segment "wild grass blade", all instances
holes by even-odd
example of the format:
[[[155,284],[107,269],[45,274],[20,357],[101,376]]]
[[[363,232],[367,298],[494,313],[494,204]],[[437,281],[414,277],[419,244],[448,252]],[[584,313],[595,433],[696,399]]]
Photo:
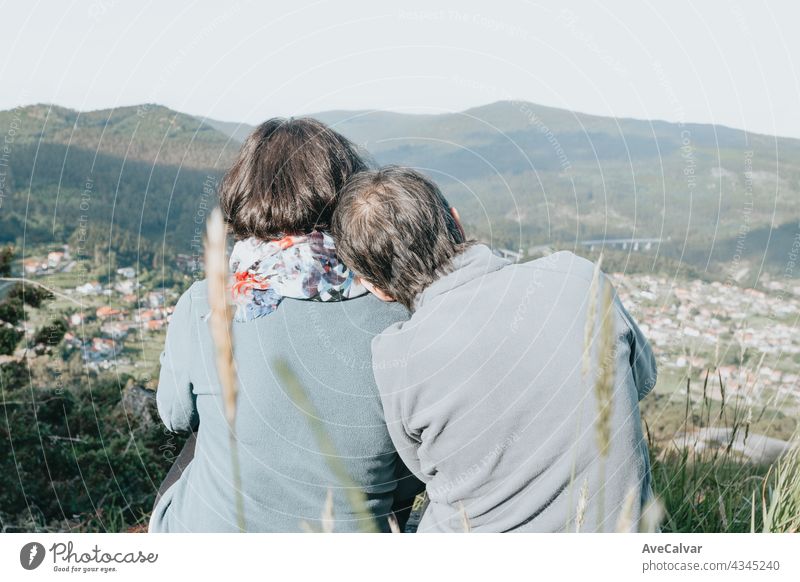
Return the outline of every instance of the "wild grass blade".
[[[389,526],[391,533],[402,533],[399,523],[394,513],[389,515],[388,520]]]
[[[658,498],[653,498],[645,504],[642,510],[642,515],[640,520],[639,529],[639,533],[655,533],[659,531],[665,516],[665,510],[662,502]]]
[[[597,303],[598,287],[600,283],[601,267],[603,257],[602,252],[594,266],[592,279],[589,291],[587,314],[584,333],[584,344],[582,372],[584,376],[588,375],[591,369],[591,360]]]
[[[612,402],[615,379],[616,340],[615,327],[615,313],[613,303],[613,291],[610,284],[606,283],[602,286],[602,298],[601,309],[602,319],[599,338],[598,360],[598,371],[594,389],[597,402],[596,438],[600,456],[599,477],[598,527],[603,531],[605,520],[605,481],[606,465],[610,447]]]
[[[633,531],[634,521],[634,510],[636,501],[640,499],[640,492],[638,487],[632,487],[628,492],[624,499],[622,509],[618,518],[615,530],[618,533],[630,533]]]
[[[459,502],[459,512],[462,524],[462,529],[464,533],[471,533],[471,525],[463,502]]]
[[[795,533],[800,531],[800,438],[796,434],[791,441],[791,445],[788,451],[771,466],[762,486],[762,511],[763,531],[771,533]]]
[[[233,351],[231,322],[232,314],[228,299],[228,271],[226,241],[226,229],[220,209],[215,209],[210,216],[207,225],[207,235],[205,253],[205,263],[208,288],[208,299],[211,312],[209,320],[211,336],[215,347],[217,371],[222,388],[225,416],[227,422],[232,466],[237,525],[241,533],[245,531],[244,505],[241,483],[241,474],[235,426],[237,397],[238,393]]]
[[[585,514],[588,502],[588,479],[584,479],[580,492],[577,505],[576,512],[575,529],[576,533],[580,533],[582,527],[585,519]]]

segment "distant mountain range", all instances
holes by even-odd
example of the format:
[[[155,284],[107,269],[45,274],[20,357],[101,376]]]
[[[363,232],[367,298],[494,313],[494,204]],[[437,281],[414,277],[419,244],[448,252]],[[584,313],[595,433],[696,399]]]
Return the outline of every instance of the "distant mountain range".
[[[573,246],[584,239],[641,237],[663,239],[656,247],[660,254],[688,261],[701,269],[713,264],[722,269],[734,261],[780,265],[789,251],[800,213],[800,140],[759,135],[720,126],[600,117],[508,100],[448,115],[416,115],[377,111],[329,111],[314,115],[358,143],[378,164],[395,163],[413,165],[434,177],[477,235],[497,246],[526,250],[536,245]],[[73,236],[79,226],[96,232],[100,240],[114,231],[183,253],[196,246],[196,225],[213,201],[210,186],[229,165],[251,125],[195,118],[154,104],[84,113],[40,105],[0,112],[0,130],[14,126],[16,130],[6,165],[11,169],[4,185],[0,240],[46,241]]]

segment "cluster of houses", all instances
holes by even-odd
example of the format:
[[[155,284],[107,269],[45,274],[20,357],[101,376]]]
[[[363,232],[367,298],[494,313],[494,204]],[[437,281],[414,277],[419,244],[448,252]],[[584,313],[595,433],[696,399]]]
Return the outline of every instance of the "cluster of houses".
[[[167,305],[168,301],[164,291],[146,289],[139,282],[136,269],[132,267],[117,268],[113,283],[103,284],[95,280],[83,281],[65,290],[65,294],[74,298],[83,308],[67,316],[68,330],[64,337],[66,347],[80,351],[86,364],[92,369],[107,369],[127,359],[119,357],[126,341],[133,337],[141,339],[142,334],[159,332],[165,329],[173,308]],[[75,266],[79,263],[71,257],[69,245],[64,245],[43,255],[24,258],[22,262],[23,275],[31,279],[59,273],[72,273],[76,279],[81,276]],[[196,266],[196,257],[180,256],[185,267]]]
[[[68,346],[81,350],[85,361],[90,367],[104,369],[109,367],[116,361],[128,336],[157,331],[164,329],[173,310],[172,306],[167,306],[165,292],[144,290],[136,279],[136,270],[130,267],[117,269],[117,280],[112,284],[104,286],[96,281],[90,281],[76,287],[74,293],[85,298],[96,296],[118,299],[90,309],[75,312],[69,318],[70,330],[65,337]],[[98,329],[100,335],[95,337],[87,337],[84,326],[90,319],[93,324],[91,329]]]
[[[767,388],[771,394],[788,395],[800,399],[800,375],[796,372],[800,358],[800,338],[793,321],[800,310],[800,287],[765,277],[764,286],[768,291],[745,289],[724,283],[695,280],[687,283],[656,275],[612,274],[612,280],[623,302],[627,306],[654,347],[661,367],[699,373],[709,370],[715,375],[721,376],[728,391],[743,393],[760,393]]]
[[[62,250],[51,251],[44,257],[25,258],[22,262],[22,266],[25,276],[40,276],[57,272],[69,272],[75,267],[76,262],[71,258],[69,245],[63,245]]]
[[[85,307],[70,314],[67,318],[69,328],[63,339],[68,349],[80,350],[87,365],[95,369],[107,369],[126,360],[120,356],[126,340],[133,336],[140,339],[145,333],[158,333],[165,328],[173,310],[164,291],[146,289],[140,284],[135,267],[122,267],[117,269],[113,282],[104,285],[100,281],[83,279],[82,269],[74,267],[80,263],[71,256],[69,245],[63,245],[42,255],[24,258],[22,262],[23,276],[31,279],[61,273],[72,273],[71,278],[75,280],[74,286],[67,285],[64,293]],[[180,255],[178,259],[178,269],[192,273],[203,266],[198,256]],[[61,277],[61,284],[71,279]]]

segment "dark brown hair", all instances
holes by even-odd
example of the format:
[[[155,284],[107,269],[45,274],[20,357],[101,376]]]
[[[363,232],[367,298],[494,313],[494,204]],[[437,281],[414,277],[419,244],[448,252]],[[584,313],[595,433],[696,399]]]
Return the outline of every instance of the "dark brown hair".
[[[414,309],[415,298],[434,281],[448,271],[452,259],[469,244],[451,213],[451,208],[439,189],[431,180],[409,168],[391,166],[375,171],[368,171],[355,175],[343,189],[333,217],[332,231],[336,242],[338,255],[355,273],[387,293],[410,310]]]
[[[329,230],[331,217],[341,189],[353,174],[366,169],[366,165],[351,142],[319,121],[308,118],[288,119],[274,118],[263,123],[250,134],[243,144],[236,160],[221,182],[219,196],[221,209],[232,232],[238,240],[252,236],[264,239],[278,238],[288,234],[305,234],[314,230]]]

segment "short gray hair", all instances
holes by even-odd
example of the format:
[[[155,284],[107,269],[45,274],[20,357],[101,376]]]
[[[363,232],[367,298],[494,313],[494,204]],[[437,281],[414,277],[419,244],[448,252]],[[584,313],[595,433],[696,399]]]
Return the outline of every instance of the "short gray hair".
[[[332,221],[332,232],[336,242],[338,255],[355,273],[387,293],[409,309],[413,311],[415,298],[428,286],[449,270],[452,259],[468,245],[447,201],[435,183],[417,171],[404,167],[388,166],[376,171],[364,171],[353,176],[342,191]]]

